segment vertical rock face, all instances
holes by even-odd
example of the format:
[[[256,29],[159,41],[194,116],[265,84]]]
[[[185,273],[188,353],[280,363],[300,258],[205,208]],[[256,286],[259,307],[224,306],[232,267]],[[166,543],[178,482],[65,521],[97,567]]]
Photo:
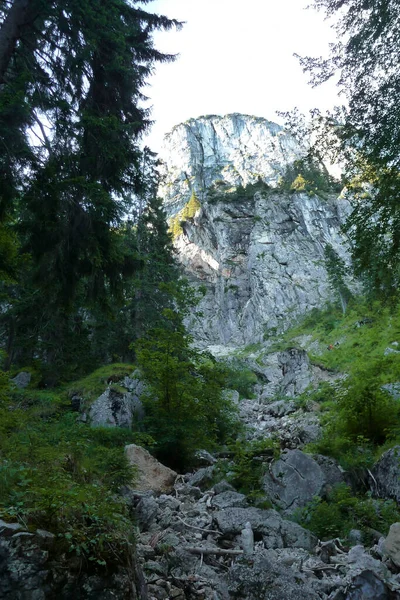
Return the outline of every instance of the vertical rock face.
[[[293,138],[279,126],[263,119],[241,115],[229,115],[225,117],[203,117],[177,126],[166,138],[166,179],[161,191],[169,217],[177,216],[194,190],[202,206],[193,217],[185,221],[181,234],[174,239],[179,258],[194,285],[203,284],[207,291],[200,305],[202,316],[199,320],[193,319],[190,325],[197,341],[205,346],[222,345],[241,345],[261,341],[269,331],[284,327],[296,317],[324,304],[332,295],[324,262],[324,248],[329,243],[339,256],[347,260],[346,241],[339,230],[349,209],[348,202],[331,194],[320,196],[303,192],[283,192],[276,186],[279,178],[289,164],[302,156],[303,151]],[[262,180],[267,185],[259,192],[233,194],[232,189]]]
[[[166,163],[165,180],[160,192],[169,213],[177,212],[189,198],[193,190],[201,197],[214,181],[223,181],[234,186],[257,182],[259,177],[268,184],[275,184],[284,171],[286,166],[303,155],[304,151],[297,143],[294,138],[278,125],[263,118],[238,114],[222,116],[207,116],[189,120],[175,127],[165,138],[165,147],[162,157]]]

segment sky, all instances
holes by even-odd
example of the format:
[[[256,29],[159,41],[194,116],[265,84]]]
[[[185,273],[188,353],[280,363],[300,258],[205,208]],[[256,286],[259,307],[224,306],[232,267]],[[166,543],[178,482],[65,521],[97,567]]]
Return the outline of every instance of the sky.
[[[181,31],[156,32],[154,36],[155,47],[162,51],[179,55],[174,63],[158,65],[143,92],[148,96],[155,124],[145,142],[153,150],[160,152],[163,137],[173,126],[190,118],[208,114],[226,114],[236,112],[258,116],[279,122],[276,112],[290,110],[297,106],[302,111],[317,107],[323,110],[338,103],[335,84],[331,82],[315,89],[308,85],[308,78],[293,55],[327,56],[330,42],[335,42],[335,35],[321,12],[305,8],[311,0],[156,0],[146,5],[146,10],[187,22]]]

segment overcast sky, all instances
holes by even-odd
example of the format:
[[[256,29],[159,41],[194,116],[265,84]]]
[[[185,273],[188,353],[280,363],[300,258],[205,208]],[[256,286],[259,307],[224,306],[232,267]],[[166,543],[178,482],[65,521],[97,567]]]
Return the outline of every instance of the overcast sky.
[[[316,89],[310,87],[293,53],[316,56],[327,55],[329,42],[335,42],[334,33],[321,14],[312,9],[305,9],[310,0],[156,0],[146,6],[146,10],[187,22],[181,31],[159,32],[155,34],[155,45],[159,50],[180,55],[175,62],[158,66],[145,91],[153,108],[152,118],[156,121],[146,142],[155,152],[160,150],[163,136],[175,125],[189,118],[207,114],[224,114],[236,112],[265,117],[273,121],[280,121],[275,114],[277,110],[290,110],[296,106],[304,111],[314,107],[325,109],[337,102],[335,86],[332,82]]]

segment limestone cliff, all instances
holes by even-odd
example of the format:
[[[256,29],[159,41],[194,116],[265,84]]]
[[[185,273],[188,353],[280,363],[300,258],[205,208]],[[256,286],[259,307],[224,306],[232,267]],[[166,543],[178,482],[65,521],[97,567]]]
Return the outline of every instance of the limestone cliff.
[[[202,318],[190,324],[197,340],[204,345],[240,345],[260,341],[272,330],[284,327],[295,317],[323,304],[332,296],[324,263],[324,247],[329,243],[339,255],[347,261],[346,241],[339,229],[349,209],[349,202],[333,194],[283,191],[276,185],[289,164],[301,157],[304,152],[290,135],[277,125],[265,120],[236,114],[223,117],[205,117],[179,125],[166,138],[165,162],[167,175],[161,191],[170,217],[177,216],[194,190],[201,205],[197,212],[185,220],[175,240],[180,260],[194,285],[204,284],[207,292],[200,306]],[[238,186],[260,182],[259,190],[237,192]]]
[[[169,214],[174,214],[189,198],[193,190],[202,198],[213,182],[222,181],[234,186],[256,182],[259,177],[268,184],[275,184],[283,173],[286,166],[303,155],[304,151],[290,134],[278,125],[262,118],[238,114],[222,116],[207,116],[189,120],[173,128],[171,132],[165,136],[165,143],[162,155],[165,165],[164,179],[160,192]]]

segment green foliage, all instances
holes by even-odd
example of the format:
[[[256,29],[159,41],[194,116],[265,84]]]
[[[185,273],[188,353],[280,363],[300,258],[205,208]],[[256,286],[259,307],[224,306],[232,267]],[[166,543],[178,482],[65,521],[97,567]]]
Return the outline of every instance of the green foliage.
[[[346,277],[349,273],[349,270],[344,261],[337,253],[330,244],[326,244],[324,251],[325,261],[325,266],[327,270],[329,283],[334,293],[338,295],[341,305],[343,313],[345,314],[348,302],[352,296],[351,292],[346,283]]]
[[[137,344],[137,359],[140,370],[149,387],[149,392],[144,400],[146,411],[146,430],[157,442],[156,453],[161,460],[179,469],[190,466],[196,450],[200,448],[212,448],[218,442],[222,442],[231,426],[234,412],[230,400],[221,393],[226,384],[225,369],[214,360],[211,355],[201,354],[192,347],[192,342],[183,325],[181,315],[167,308],[163,312],[164,322],[163,327],[155,328]]]
[[[304,192],[324,196],[325,194],[339,191],[338,184],[329,174],[322,164],[310,158],[295,161],[292,165],[288,165],[285,172],[282,176],[279,182],[280,189],[285,191]]]
[[[238,491],[246,495],[249,499],[258,505],[264,499],[264,508],[271,507],[262,488],[262,478],[266,470],[266,458],[277,457],[279,454],[279,443],[271,439],[262,439],[249,442],[240,439],[228,447],[233,453],[232,461],[227,468],[228,470],[227,478]]]
[[[131,375],[135,369],[135,366],[131,364],[121,363],[115,363],[99,368],[89,375],[69,385],[67,389],[67,393],[69,397],[77,395],[83,399],[85,403],[90,404],[90,402],[94,400],[102,393],[108,385],[116,384],[126,376]]]
[[[253,390],[254,386],[258,381],[256,374],[246,366],[245,362],[239,359],[235,359],[226,363],[227,374],[226,387],[238,391],[241,398],[254,398]]]
[[[229,188],[227,189],[217,181],[207,190],[207,202],[214,204],[219,202],[232,203],[237,203],[253,201],[255,193],[258,192],[265,193],[271,188],[259,177],[255,183],[250,183],[245,186],[239,185],[234,188]]]
[[[127,336],[107,335],[107,322],[118,322],[119,312],[132,291],[132,279],[147,258],[145,250],[141,256],[135,228],[150,196],[154,196],[154,155],[140,148],[139,140],[149,124],[149,111],[142,106],[142,89],[155,64],[174,59],[158,51],[153,46],[153,32],[181,26],[176,21],[147,12],[137,1],[68,0],[64,2],[44,0],[29,2],[29,19],[17,2],[2,3],[0,35],[3,41],[0,52],[1,77],[0,108],[0,298],[3,303],[0,318],[0,336],[8,355],[6,366],[28,364],[34,359],[40,363],[46,385],[77,378],[116,355],[124,359],[129,359]],[[12,9],[16,27],[15,36],[7,36],[4,27]],[[95,334],[101,330],[103,334],[103,344]]]
[[[186,221],[193,218],[201,206],[201,205],[194,191],[193,191],[191,196],[189,200],[185,205],[182,210],[178,212],[175,216],[170,219],[169,224],[171,235],[174,240],[178,237],[183,234],[182,224]]]
[[[110,568],[117,564],[126,564],[130,551],[132,524],[129,519],[127,506],[117,494],[120,487],[133,481],[136,472],[127,462],[124,452],[125,444],[140,442],[140,437],[129,431],[107,428],[91,428],[77,421],[77,415],[66,411],[63,394],[33,390],[9,390],[0,403],[0,517],[19,521],[26,527],[48,529],[57,535],[56,551],[73,553],[83,562]]]
[[[360,529],[368,540],[371,535],[370,529],[374,529],[386,535],[392,523],[398,521],[400,517],[400,513],[394,501],[373,499],[367,496],[361,497],[354,496],[349,487],[344,484],[338,484],[331,492],[326,500],[317,497],[307,506],[297,512],[296,519],[303,526],[311,530],[319,539],[326,540],[337,537],[346,538],[351,529]]]
[[[328,145],[328,151],[333,149],[335,161],[344,164],[345,182],[351,186],[349,197],[353,205],[353,210],[346,223],[346,230],[353,243],[353,260],[356,273],[363,277],[368,292],[384,300],[396,298],[400,280],[399,207],[400,180],[399,176],[400,162],[398,150],[400,139],[400,112],[397,100],[400,88],[399,67],[399,39],[397,34],[400,24],[397,0],[379,0],[375,2],[360,2],[356,0],[315,0],[314,5],[325,12],[328,17],[333,17],[332,22],[338,36],[338,42],[330,46],[330,56],[317,58],[305,57],[300,59],[302,66],[311,76],[311,83],[317,86],[334,76],[338,82],[339,92],[348,100],[324,118],[320,116],[319,121],[325,121],[331,135],[324,135],[316,150],[318,156]],[[354,181],[359,183],[355,188]]]

